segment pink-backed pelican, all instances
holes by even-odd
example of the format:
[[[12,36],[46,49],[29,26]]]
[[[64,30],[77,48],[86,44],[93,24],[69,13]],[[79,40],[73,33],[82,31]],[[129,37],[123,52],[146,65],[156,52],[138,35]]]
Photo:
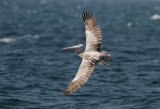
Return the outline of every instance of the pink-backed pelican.
[[[62,50],[75,50],[76,54],[81,58],[82,58],[82,61],[80,66],[75,77],[74,78],[71,82],[69,86],[65,89],[64,93],[67,95],[68,95],[74,92],[84,84],[86,83],[89,78],[95,67],[95,64],[98,63],[101,65],[106,65],[106,66],[110,65],[108,63],[109,56],[111,56],[110,54],[104,51],[100,52],[100,48],[102,41],[102,35],[101,30],[97,23],[95,16],[96,15],[92,15],[94,14],[86,11],[86,12],[87,13],[83,12],[82,17],[85,23],[85,27],[86,41],[86,47],[84,51],[83,48],[84,48],[83,44],[81,44],[74,46],[69,47],[61,49]]]

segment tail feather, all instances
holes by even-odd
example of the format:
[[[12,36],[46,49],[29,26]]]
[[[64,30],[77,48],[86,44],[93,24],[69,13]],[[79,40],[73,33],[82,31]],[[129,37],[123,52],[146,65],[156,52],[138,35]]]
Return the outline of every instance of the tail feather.
[[[102,51],[102,56],[100,58],[99,65],[104,65],[108,66],[109,65],[108,62],[110,56],[112,56],[108,53],[104,51]]]

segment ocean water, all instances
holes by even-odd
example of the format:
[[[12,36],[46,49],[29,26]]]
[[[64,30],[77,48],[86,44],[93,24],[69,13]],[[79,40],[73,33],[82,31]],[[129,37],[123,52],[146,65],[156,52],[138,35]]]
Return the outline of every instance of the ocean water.
[[[1,0],[0,3],[0,109],[160,109],[160,21],[158,16],[160,15],[160,0],[86,0]],[[73,51],[60,51],[61,48],[78,44],[85,44],[84,22],[81,17],[82,12],[87,10],[94,12],[98,23],[101,28],[103,37],[103,41],[101,49],[106,51],[112,55],[109,61],[110,66],[100,66],[96,65],[96,67],[87,83],[70,96],[65,96],[61,91],[67,87],[75,75],[82,59],[77,57]]]

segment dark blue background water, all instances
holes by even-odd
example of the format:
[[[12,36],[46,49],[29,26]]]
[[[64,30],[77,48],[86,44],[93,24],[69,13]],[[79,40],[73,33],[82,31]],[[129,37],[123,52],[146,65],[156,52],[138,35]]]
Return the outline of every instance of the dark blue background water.
[[[73,108],[84,109],[160,109],[160,20],[152,19],[150,18],[156,14],[160,14],[160,0],[119,0],[121,1],[113,0],[100,1],[92,0],[21,0],[1,0],[0,3],[0,109],[72,109]],[[88,82],[77,91],[70,96],[66,96],[61,93],[69,84],[76,73],[81,61],[72,51],[60,51],[61,48],[81,43],[85,44],[84,24],[81,16],[82,12],[88,10],[93,11],[102,30],[103,38],[102,50],[108,51],[112,56],[109,61],[110,66],[96,66],[96,67]]]

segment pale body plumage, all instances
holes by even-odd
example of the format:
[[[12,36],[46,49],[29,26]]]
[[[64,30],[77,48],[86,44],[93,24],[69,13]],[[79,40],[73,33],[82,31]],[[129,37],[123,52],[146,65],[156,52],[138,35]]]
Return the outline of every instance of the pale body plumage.
[[[86,38],[86,47],[84,51],[82,51],[83,49],[83,44],[80,44],[75,46],[64,48],[61,50],[66,50],[70,49],[75,50],[75,51],[78,55],[78,56],[82,58],[82,61],[80,66],[78,70],[76,75],[70,84],[67,88],[64,93],[68,95],[74,92],[79,88],[85,83],[86,83],[88,79],[93,71],[97,62],[101,65],[108,65],[108,61],[110,54],[104,51],[100,52],[99,51],[102,41],[102,34],[100,28],[97,23],[94,15],[93,17],[92,14],[85,12],[87,13],[83,13],[82,17],[85,22],[85,30]]]

